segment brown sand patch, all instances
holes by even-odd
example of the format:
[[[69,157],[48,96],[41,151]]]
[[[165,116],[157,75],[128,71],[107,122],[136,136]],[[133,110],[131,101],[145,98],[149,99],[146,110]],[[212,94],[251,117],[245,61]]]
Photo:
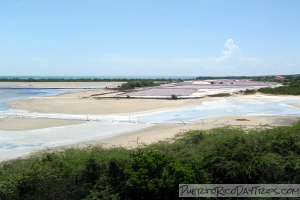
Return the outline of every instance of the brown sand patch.
[[[9,131],[18,131],[29,130],[40,129],[45,128],[62,126],[75,124],[84,123],[83,121],[71,120],[67,120],[47,119],[41,119],[21,118],[0,118],[0,130]]]

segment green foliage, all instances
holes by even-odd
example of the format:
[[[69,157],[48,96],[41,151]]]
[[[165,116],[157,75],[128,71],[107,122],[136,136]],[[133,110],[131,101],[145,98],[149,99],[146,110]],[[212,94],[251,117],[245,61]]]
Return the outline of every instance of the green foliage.
[[[124,90],[133,89],[137,87],[144,87],[157,86],[161,84],[159,84],[154,82],[154,80],[141,80],[139,81],[135,80],[131,80],[126,83],[123,83],[118,89],[120,90]]]
[[[267,87],[265,88],[261,88],[257,90],[260,92],[270,94],[290,95],[300,95],[300,81],[299,79],[295,79],[295,80],[290,82],[287,86],[282,86],[274,88]]]
[[[178,99],[178,96],[174,94],[172,94],[171,97],[171,99],[176,100]]]
[[[256,90],[252,89],[247,89],[244,91],[242,91],[244,95],[249,95],[257,93],[256,92]]]
[[[215,94],[207,95],[210,97],[228,97],[232,95],[229,93],[217,93],[219,94]]]
[[[179,195],[174,191],[178,190],[178,184],[185,183],[208,183],[208,179],[207,176],[201,168],[201,167],[193,165],[192,163],[188,164],[184,164],[177,161],[172,156],[168,156],[164,154],[159,152],[154,152],[140,151],[133,155],[133,161],[131,171],[129,171],[129,187],[125,189],[128,193],[131,199],[176,199]],[[135,188],[139,188],[138,190]]]
[[[262,128],[246,130],[242,127],[225,127],[208,130],[192,130],[178,135],[172,140],[159,142],[142,148],[131,150],[120,148],[105,149],[101,147],[95,147],[83,149],[67,149],[63,151],[51,153],[45,153],[26,159],[19,159],[1,163],[0,170],[0,199],[75,199],[83,199],[87,200],[98,199],[178,199],[178,184],[183,183],[195,184],[200,183],[216,183],[233,184],[242,183],[247,184],[282,183],[299,184],[300,178],[300,122],[288,127]]]

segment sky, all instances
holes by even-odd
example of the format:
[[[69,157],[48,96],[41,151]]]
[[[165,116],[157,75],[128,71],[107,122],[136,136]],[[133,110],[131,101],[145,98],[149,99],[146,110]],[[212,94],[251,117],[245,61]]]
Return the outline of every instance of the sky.
[[[0,76],[244,76],[300,74],[300,0],[171,0],[22,0],[0,0]]]

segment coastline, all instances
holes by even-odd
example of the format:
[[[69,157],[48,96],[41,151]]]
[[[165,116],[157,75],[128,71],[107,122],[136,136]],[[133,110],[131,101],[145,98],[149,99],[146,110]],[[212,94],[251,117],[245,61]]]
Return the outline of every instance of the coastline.
[[[130,115],[152,113],[171,110],[188,108],[202,105],[205,102],[226,99],[226,97],[208,97],[192,99],[182,99],[178,100],[164,99],[149,99],[127,98],[118,98],[120,92],[99,88],[100,89],[72,91],[52,96],[44,97],[39,97],[25,98],[7,102],[6,104],[17,110],[24,110],[30,112],[45,113],[84,115]],[[286,95],[276,96],[260,94],[253,95],[235,95],[230,97],[230,99],[254,103],[261,102],[268,102],[290,100],[299,100],[299,96],[290,96]],[[99,83],[81,82],[42,83],[48,87],[61,86],[66,87],[67,85],[71,87],[75,86],[80,87],[86,85],[105,85],[110,82]],[[285,103],[289,106],[300,108],[300,103]],[[103,97],[107,97],[107,95],[115,98],[100,98]],[[113,85],[121,83],[109,83]],[[32,83],[37,85],[41,84],[39,83]]]
[[[31,112],[52,113],[84,114],[96,115],[111,114],[119,114],[134,113],[150,111],[165,109],[169,109],[192,106],[201,105],[202,100],[196,99],[173,100],[153,99],[124,99],[126,98],[118,99],[96,99],[81,97],[76,97],[64,98],[63,95],[58,95],[60,96],[49,98],[29,98],[7,102],[5,103],[10,106],[14,109],[27,110]]]
[[[51,88],[65,88],[84,87],[88,87],[99,86],[104,85],[102,86],[108,85],[111,87],[116,87],[125,82],[0,82],[0,85],[24,85],[36,87]]]
[[[117,98],[117,92],[112,92],[109,90],[99,88],[99,89],[73,91],[52,96],[44,97],[27,98],[6,102],[9,105],[14,109],[28,110],[30,112],[66,114],[99,115],[119,115],[143,113],[155,112],[167,110],[180,109],[199,106],[205,102],[226,99],[226,97],[209,97],[193,99],[170,100],[166,99],[146,99],[124,98]],[[162,140],[173,138],[176,134],[194,129],[209,129],[228,125],[235,126],[244,126],[248,128],[254,128],[262,125],[281,126],[285,126],[300,120],[299,116],[261,115],[240,115],[238,116],[230,116],[212,117],[198,120],[167,124],[161,123],[155,123],[140,129],[105,138],[99,139],[87,140],[80,138],[67,145],[59,145],[62,147],[84,147],[92,145],[103,145],[107,147],[118,146],[129,148],[134,148],[143,144],[148,144]],[[5,131],[21,131],[30,130],[43,131],[53,129],[57,127],[65,128],[64,126],[68,127],[79,124],[90,123],[86,121],[71,120],[31,118],[0,118],[0,127]],[[268,102],[290,100],[299,100],[299,96],[274,96],[268,95],[257,94],[253,95],[235,95],[230,97],[230,99],[255,103],[260,102]],[[66,87],[65,83],[47,83],[47,87],[62,86]],[[292,106],[300,108],[300,103],[287,103],[286,105]],[[98,98],[106,95],[115,95],[116,98]],[[71,87],[75,86],[79,87],[86,84],[77,83],[74,85],[67,83]],[[132,127],[142,125],[131,123]],[[14,127],[10,126],[14,123]]]
[[[119,92],[101,88],[97,89],[76,91],[72,91],[52,96],[44,97],[26,98],[5,102],[5,104],[12,107],[12,109],[26,110],[30,112],[53,113],[83,114],[95,114],[99,115],[104,114],[114,114],[143,112],[148,111],[166,109],[199,105],[201,104],[202,100],[196,99],[187,99],[178,101],[161,99],[150,99],[118,98],[117,96],[123,92]],[[119,82],[89,83],[83,82],[82,84],[77,82],[45,83],[33,83],[34,86],[55,87],[79,87],[97,85],[105,85],[110,84],[109,87],[116,87],[122,83]],[[114,98],[100,98],[102,97],[116,97]]]

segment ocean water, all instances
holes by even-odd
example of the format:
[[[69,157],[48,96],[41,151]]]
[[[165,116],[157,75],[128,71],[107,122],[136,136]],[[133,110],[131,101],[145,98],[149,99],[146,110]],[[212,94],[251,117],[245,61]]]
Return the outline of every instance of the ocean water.
[[[63,88],[65,89],[54,89],[40,88],[32,86],[24,85],[0,85],[0,111],[3,110],[7,110],[11,108],[7,105],[4,103],[6,102],[19,99],[31,97],[36,97],[51,96],[55,95],[72,91],[87,89],[87,87]],[[89,86],[88,89],[105,88],[105,85],[101,85],[99,86]]]
[[[36,89],[38,88],[34,88],[27,85],[0,85],[0,111],[3,110],[7,110],[11,108],[9,106],[5,104],[5,102],[23,98],[32,97],[49,96],[67,92],[72,90],[47,89],[43,88]],[[155,79],[159,78],[172,79],[194,79],[197,77],[195,76],[0,76],[0,79],[6,78],[29,79],[27,78],[40,79],[49,79],[47,78],[56,79],[62,79],[60,78],[69,79],[92,78],[111,79],[125,78],[140,79]],[[103,88],[106,86],[94,86],[92,87],[88,87],[91,88]],[[84,89],[79,87],[78,87],[77,89]]]
[[[91,120],[83,124],[24,131],[0,131],[0,161],[16,157],[50,147],[55,147],[68,144],[75,144],[79,142],[90,141],[97,139],[102,139],[138,130],[152,126],[152,123],[176,123],[189,122],[194,120],[212,117],[223,116],[250,115],[283,115],[300,116],[300,108],[289,106],[285,103],[300,103],[300,100],[272,101],[250,102],[252,101],[241,101],[229,98],[225,98],[221,100],[209,101],[201,103],[199,99],[199,105],[193,107],[152,112],[142,114],[104,115],[76,115],[66,114],[44,113],[20,113],[27,117],[34,117],[64,119]],[[0,110],[6,110],[10,108],[2,102],[21,98],[53,95],[65,92],[68,90],[61,90],[40,88],[34,89],[29,86],[24,86],[0,85]],[[4,111],[2,114],[7,116],[8,112]]]
[[[37,79],[73,79],[88,78],[92,78],[109,79],[127,78],[129,79],[156,79],[160,78],[169,79],[194,79],[198,76],[0,76],[0,79],[7,78],[11,78],[26,79],[30,78]]]
[[[5,104],[5,102],[23,98],[34,97],[46,96],[55,95],[61,93],[66,92],[66,90],[53,89],[37,88],[36,87],[34,88],[29,86],[23,85],[0,85],[0,110],[7,110],[11,108],[9,106]]]

